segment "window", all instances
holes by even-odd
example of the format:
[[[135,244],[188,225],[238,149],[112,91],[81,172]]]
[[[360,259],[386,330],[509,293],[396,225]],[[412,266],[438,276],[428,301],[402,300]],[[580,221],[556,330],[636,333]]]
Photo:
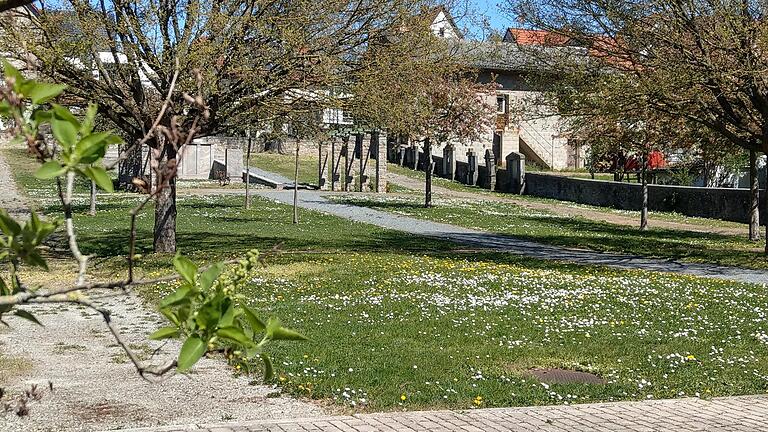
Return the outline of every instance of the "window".
[[[497,99],[497,113],[500,114],[506,114],[507,112],[507,101],[505,96],[498,96]]]
[[[445,27],[443,26],[441,26],[438,32],[440,37],[445,37]]]

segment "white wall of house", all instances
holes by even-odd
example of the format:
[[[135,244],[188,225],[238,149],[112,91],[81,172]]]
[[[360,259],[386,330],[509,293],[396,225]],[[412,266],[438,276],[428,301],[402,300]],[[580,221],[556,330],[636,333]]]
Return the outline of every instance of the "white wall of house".
[[[528,91],[500,91],[499,94],[506,94],[513,111],[522,113],[517,119],[511,120],[506,133],[512,135],[517,135],[517,146],[520,152],[526,155],[527,159],[549,168],[558,170],[560,169],[577,167],[572,154],[570,158],[568,153],[573,153],[573,149],[569,146],[567,137],[563,134],[561,118],[544,107],[537,105],[534,101],[535,93]]]
[[[537,106],[529,106],[522,117],[517,119],[512,115],[506,128],[500,132],[500,144],[498,164],[503,166],[506,162],[506,156],[513,152],[523,153],[529,161],[535,162],[543,167],[558,170],[579,167],[583,162],[577,163],[574,156],[574,150],[568,143],[568,139],[562,134],[560,117],[544,111]],[[487,149],[493,151],[496,132],[493,127],[483,132],[479,140],[468,143],[452,142],[456,149],[456,156],[458,161],[466,161],[466,152],[471,147],[482,160]],[[513,112],[530,103],[532,92],[499,90],[496,96],[491,96],[487,102],[496,106],[496,97],[506,97],[508,103],[498,114]],[[441,143],[433,146],[435,155],[442,155],[442,150],[445,144]]]
[[[461,38],[460,34],[454,25],[451,19],[442,10],[437,14],[430,27],[430,28],[435,35],[439,37],[451,39],[457,39]]]

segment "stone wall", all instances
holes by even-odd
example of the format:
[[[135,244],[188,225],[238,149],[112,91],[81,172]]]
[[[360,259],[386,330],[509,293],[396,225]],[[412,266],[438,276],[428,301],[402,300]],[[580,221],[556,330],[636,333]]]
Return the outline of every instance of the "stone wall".
[[[674,212],[689,216],[719,219],[737,222],[749,223],[749,189],[709,188],[658,185],[649,185],[649,210],[654,211]],[[642,188],[640,184],[574,178],[539,173],[526,173],[524,194],[529,195],[598,206],[627,210],[641,210]],[[765,224],[766,215],[762,213],[761,218]],[[765,192],[761,191],[761,203]]]

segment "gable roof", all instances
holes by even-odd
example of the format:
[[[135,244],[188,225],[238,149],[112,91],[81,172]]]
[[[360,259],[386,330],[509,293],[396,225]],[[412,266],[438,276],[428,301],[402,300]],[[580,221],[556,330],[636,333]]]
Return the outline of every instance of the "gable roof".
[[[421,14],[426,17],[431,25],[439,24],[444,22],[451,26],[454,32],[459,39],[464,39],[464,36],[455,22],[451,14],[445,6],[441,5],[426,10],[426,11]],[[445,19],[438,22],[438,18],[440,17],[441,11]]]
[[[513,43],[463,40],[451,44],[455,53],[468,61],[469,65],[481,70],[503,72],[522,73],[545,70],[553,67],[555,59],[569,58],[577,59],[586,57],[586,50],[580,47],[566,46],[555,46],[533,45],[524,46]]]

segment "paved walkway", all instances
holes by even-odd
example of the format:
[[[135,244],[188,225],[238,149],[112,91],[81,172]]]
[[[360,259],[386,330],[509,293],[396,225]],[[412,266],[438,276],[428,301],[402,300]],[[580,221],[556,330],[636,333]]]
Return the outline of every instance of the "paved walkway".
[[[301,191],[299,195],[299,205],[304,208],[315,210],[353,220],[413,234],[444,239],[469,246],[487,248],[542,259],[550,259],[592,265],[601,265],[621,268],[668,272],[754,283],[768,284],[768,272],[707,264],[686,263],[672,260],[656,259],[629,255],[563,248],[515,238],[507,236],[409,217],[363,207],[331,202],[324,198],[327,193],[312,191]],[[254,194],[289,204],[293,202],[293,191],[259,190]]]
[[[316,432],[363,432],[384,431],[388,432],[441,431],[488,432],[499,431],[572,431],[577,432],[636,431],[768,431],[768,396],[747,396],[743,397],[717,398],[712,400],[688,399],[535,407],[484,409],[461,411],[398,412],[276,421],[264,421],[232,424],[179,426],[156,429],[135,429],[122,432],[205,432],[287,432],[291,431]]]

